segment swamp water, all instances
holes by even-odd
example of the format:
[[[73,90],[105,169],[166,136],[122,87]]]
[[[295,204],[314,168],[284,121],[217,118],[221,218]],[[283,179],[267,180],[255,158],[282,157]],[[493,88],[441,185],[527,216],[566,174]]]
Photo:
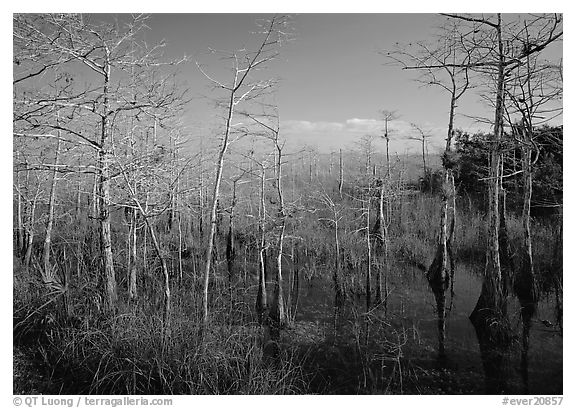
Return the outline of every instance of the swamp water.
[[[408,267],[388,279],[389,294],[386,311],[383,304],[366,313],[364,295],[351,299],[335,318],[332,282],[314,278],[308,283],[302,283],[295,323],[287,334],[299,347],[305,358],[305,369],[311,377],[311,392],[343,394],[352,393],[398,393],[417,394],[442,393],[453,394],[486,393],[484,372],[477,337],[469,316],[475,306],[481,291],[481,272],[462,264],[456,269],[452,310],[448,311],[446,323],[446,361],[439,361],[437,357],[438,339],[434,297],[422,272]],[[510,394],[562,394],[562,334],[555,324],[555,303],[553,295],[543,296],[533,320],[529,348],[528,384],[523,383],[520,367],[521,334],[522,326],[519,303],[512,295],[508,301],[508,313],[514,338],[512,349],[505,359],[503,370]],[[446,304],[450,305],[449,289]]]

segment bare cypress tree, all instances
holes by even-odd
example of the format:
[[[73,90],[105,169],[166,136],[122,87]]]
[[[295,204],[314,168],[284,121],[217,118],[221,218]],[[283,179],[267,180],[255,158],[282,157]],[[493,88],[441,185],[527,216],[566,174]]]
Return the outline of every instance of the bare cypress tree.
[[[434,259],[427,271],[427,278],[436,298],[438,318],[439,344],[439,354],[442,358],[445,354],[445,292],[449,284],[451,288],[451,299],[453,299],[454,269],[454,260],[453,247],[456,211],[455,202],[455,191],[453,169],[456,163],[452,150],[452,141],[454,133],[454,121],[457,102],[470,87],[469,72],[470,53],[460,45],[461,38],[455,24],[449,24],[440,29],[440,35],[438,40],[435,44],[418,43],[412,48],[400,49],[388,55],[405,70],[417,70],[420,74],[418,81],[426,85],[439,87],[449,93],[450,103],[445,150],[442,159],[443,168],[442,203],[437,247]],[[420,128],[413,125],[418,129],[424,144],[424,134]]]
[[[21,191],[20,168],[19,158],[20,160],[20,152],[16,149],[14,162],[15,168],[15,184],[14,188],[17,202],[16,217],[17,224],[16,229],[16,252],[20,257],[24,249],[24,242],[25,236],[23,218],[23,201]]]
[[[389,259],[389,227],[390,219],[385,212],[385,208],[389,210],[390,202],[388,198],[390,195],[391,185],[389,176],[387,174],[386,178],[381,177],[377,180],[379,187],[378,211],[372,234],[374,236],[376,257],[377,255],[383,260],[379,266],[376,277],[376,289],[375,300],[377,304],[384,302],[385,310],[387,307],[388,283]],[[382,278],[382,269],[384,269],[384,275]]]
[[[44,276],[52,276],[52,270],[50,262],[51,240],[54,221],[55,203],[57,191],[57,171],[60,159],[61,143],[60,137],[57,139],[54,162],[54,168],[52,172],[52,178],[49,196],[48,210],[48,214],[43,250],[43,254],[42,258],[43,262],[43,268]]]
[[[521,168],[523,192],[522,197],[522,206],[523,246],[513,280],[513,289],[520,302],[523,326],[522,341],[522,373],[525,387],[528,387],[528,359],[529,339],[533,316],[536,312],[537,305],[539,298],[539,291],[535,276],[532,243],[531,216],[533,181],[535,165],[539,158],[540,154],[535,128],[546,123],[550,117],[562,112],[562,82],[561,71],[554,69],[549,62],[542,62],[537,53],[527,56],[524,64],[519,65],[508,80],[506,91],[507,100],[506,109],[507,119],[512,131],[515,142],[520,148],[521,156]],[[533,35],[529,29],[528,24],[524,21],[522,47],[529,47],[533,40]]]
[[[88,147],[96,153],[95,194],[98,202],[93,199],[93,205],[99,212],[92,215],[98,219],[102,286],[105,311],[116,310],[117,294],[112,248],[110,208],[112,204],[111,179],[113,175],[110,168],[112,157],[111,151],[112,137],[120,122],[118,118],[127,113],[150,113],[172,108],[182,100],[180,92],[171,87],[165,75],[154,76],[151,71],[160,65],[159,61],[161,46],[151,48],[138,38],[147,27],[147,16],[141,15],[132,16],[110,25],[97,19],[89,21],[80,15],[66,14],[48,14],[43,15],[14,15],[14,42],[16,51],[27,62],[15,76],[14,86],[23,86],[28,79],[56,68],[63,70],[69,66],[91,71],[93,83],[82,86],[76,84],[66,98],[40,97],[25,103],[36,103],[39,107],[35,115],[42,119],[42,112],[48,112],[56,108],[66,111],[72,119],[67,123],[55,123],[45,120],[37,121],[32,129],[28,129],[15,135],[26,137],[34,130],[42,130],[42,137],[54,137],[52,131],[59,130],[66,141]],[[128,100],[123,76],[131,73],[135,67],[141,79],[137,99]],[[15,118],[15,126],[25,123],[31,112],[23,112]],[[161,65],[172,65],[178,62],[168,62]]]
[[[364,214],[366,219],[365,230],[366,228],[366,279],[365,283],[366,299],[366,311],[369,312],[371,305],[371,295],[372,291],[371,287],[372,273],[372,244],[370,227],[371,197],[371,190],[370,185],[368,185],[366,198],[362,201]]]
[[[343,186],[344,180],[344,167],[343,160],[342,149],[339,149],[339,176],[338,189],[341,199],[342,197]]]
[[[342,211],[343,209],[333,201],[331,197],[325,192],[321,192],[319,195],[321,204],[328,209],[331,217],[319,219],[330,222],[333,226],[334,230],[334,245],[335,249],[334,268],[332,275],[332,279],[334,284],[334,304],[337,309],[343,305],[346,293],[343,286],[343,279],[341,275],[342,267],[341,263],[342,263],[341,249],[339,232],[340,222],[343,218]]]
[[[361,205],[362,216],[365,217],[364,226],[361,230],[365,230],[366,238],[366,277],[365,281],[366,303],[366,308],[368,312],[372,304],[372,289],[373,255],[372,250],[373,240],[377,237],[373,233],[370,225],[372,200],[374,178],[372,174],[372,163],[375,152],[375,143],[376,137],[368,134],[364,136],[356,143],[364,160],[363,176],[366,183],[362,192]],[[378,273],[382,273],[379,269]],[[381,282],[380,277],[378,282]]]
[[[485,364],[488,391],[507,390],[501,367],[505,351],[510,343],[509,326],[507,316],[506,298],[507,286],[502,273],[500,240],[501,221],[502,140],[505,112],[505,92],[507,79],[518,66],[524,64],[529,56],[544,49],[562,36],[561,17],[557,15],[531,16],[528,24],[538,33],[529,46],[521,44],[523,26],[519,30],[516,22],[504,24],[500,13],[491,18],[465,15],[446,14],[446,16],[462,24],[460,42],[469,53],[469,59],[465,65],[470,69],[489,77],[494,94],[494,102],[493,139],[490,145],[490,155],[488,179],[488,240],[484,280],[481,293],[476,306],[470,317],[475,327]],[[460,67],[464,64],[453,64]]]
[[[28,179],[26,185],[26,206],[27,210],[26,220],[24,228],[26,237],[25,244],[24,263],[23,265],[25,270],[29,270],[32,258],[33,247],[35,235],[36,209],[38,201],[41,195],[40,182],[36,175],[36,188],[33,194],[30,190],[31,187]]]
[[[232,192],[231,203],[229,213],[229,229],[227,239],[226,256],[230,289],[235,278],[236,243],[235,242],[235,209],[237,202],[237,186],[246,173],[244,172],[232,180]]]
[[[129,226],[129,233],[128,237],[130,250],[129,255],[128,284],[128,295],[130,300],[136,299],[138,295],[137,272],[137,233],[138,225],[137,226],[138,217],[137,208],[130,208],[127,219]],[[133,187],[134,189],[136,194],[136,187]]]
[[[417,131],[417,136],[411,136],[407,137],[408,140],[412,140],[420,142],[421,147],[421,152],[423,168],[423,183],[424,188],[426,188],[428,180],[432,180],[429,177],[429,170],[426,163],[427,157],[427,140],[432,136],[428,132],[423,129],[420,125],[413,123],[411,125],[413,129]]]
[[[234,117],[238,105],[244,101],[253,100],[268,91],[272,84],[272,80],[254,81],[250,78],[253,72],[261,68],[267,63],[273,60],[278,54],[277,48],[280,44],[282,39],[282,31],[287,22],[285,18],[276,16],[263,25],[263,38],[255,52],[244,51],[228,53],[225,57],[232,58],[233,64],[232,80],[228,85],[212,78],[197,64],[198,68],[204,75],[216,88],[225,92],[226,96],[225,108],[226,112],[224,132],[218,154],[212,198],[210,209],[210,228],[206,250],[203,284],[202,307],[202,334],[208,323],[208,304],[209,280],[214,248],[214,238],[217,225],[217,209],[220,193],[220,188],[225,161],[225,157],[230,143],[235,136],[233,135]]]
[[[155,214],[151,214],[146,206],[142,204],[136,191],[133,186],[133,182],[129,177],[129,172],[120,160],[116,160],[114,164],[119,168],[131,201],[133,202],[132,214],[136,214],[137,210],[142,217],[151,238],[155,253],[160,263],[163,280],[163,312],[162,316],[163,324],[163,340],[165,340],[170,328],[171,302],[171,294],[169,274],[165,256],[163,254],[154,227],[150,221],[152,217],[157,216],[163,213],[165,208],[170,205],[171,197],[167,206]],[[113,157],[116,157],[114,150],[114,146],[112,146]],[[134,229],[137,227],[134,222]]]
[[[275,151],[276,185],[278,200],[278,214],[279,222],[277,248],[277,273],[275,290],[274,294],[273,303],[270,309],[270,317],[272,325],[280,329],[286,325],[287,319],[285,309],[283,290],[282,259],[283,259],[284,241],[286,226],[287,211],[285,206],[282,181],[282,157],[284,143],[279,141],[279,127],[277,127],[273,133],[273,139]]]
[[[279,339],[280,331],[287,325],[287,314],[285,309],[284,292],[283,284],[284,280],[282,272],[283,270],[282,262],[284,254],[284,246],[286,223],[288,212],[286,207],[283,189],[283,150],[285,142],[280,139],[279,134],[279,119],[277,110],[274,107],[274,113],[265,115],[264,120],[249,114],[246,115],[264,129],[264,137],[268,139],[272,142],[274,151],[274,184],[276,188],[278,211],[276,217],[277,242],[276,247],[277,252],[276,263],[276,278],[274,294],[267,321],[270,331],[271,338],[275,341]],[[273,122],[268,124],[265,120]]]
[[[267,299],[265,266],[266,264],[266,239],[265,235],[266,215],[265,190],[266,170],[266,166],[264,162],[260,163],[256,163],[260,166],[259,185],[260,185],[259,192],[258,225],[259,236],[258,237],[258,280],[259,278],[256,305],[256,311],[260,323],[263,323],[268,308]]]
[[[386,142],[386,158],[387,174],[387,178],[390,178],[391,174],[389,147],[390,141],[391,139],[388,124],[389,126],[389,122],[396,120],[399,117],[395,111],[384,110],[380,112],[385,123],[384,134],[383,136]]]
[[[445,271],[449,258],[453,286],[453,256],[452,252],[454,235],[455,199],[452,169],[455,162],[450,152],[455,108],[458,100],[469,87],[469,73],[488,74],[495,79],[495,97],[494,140],[491,144],[488,200],[489,238],[486,271],[487,278],[479,303],[471,317],[478,329],[488,317],[482,311],[490,310],[489,304],[498,316],[505,312],[506,281],[502,276],[501,256],[503,250],[501,241],[506,239],[505,221],[502,217],[501,201],[502,155],[501,148],[504,119],[504,93],[513,69],[524,65],[524,61],[533,53],[541,50],[561,36],[559,29],[560,19],[556,16],[546,16],[534,17],[530,24],[538,34],[538,39],[521,49],[515,49],[513,44],[521,38],[514,23],[503,25],[500,14],[496,16],[496,22],[488,18],[465,15],[445,14],[450,19],[438,46],[421,43],[417,43],[417,52],[401,50],[386,54],[404,68],[418,70],[424,73],[420,80],[425,84],[439,86],[448,91],[451,97],[447,144],[443,158],[444,174],[443,201],[438,251],[428,272],[429,278],[437,276],[439,294],[448,281],[441,272]],[[440,323],[443,317],[439,315],[439,330],[442,334],[444,329]],[[440,73],[447,75],[448,81],[441,81]],[[451,204],[452,208],[451,218],[447,214]]]

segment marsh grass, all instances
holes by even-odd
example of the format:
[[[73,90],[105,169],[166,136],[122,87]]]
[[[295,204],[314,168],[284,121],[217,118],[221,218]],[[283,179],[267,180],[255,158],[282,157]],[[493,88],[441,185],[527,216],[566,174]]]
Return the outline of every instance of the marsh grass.
[[[344,196],[345,213],[339,231],[341,249],[343,286],[348,298],[347,305],[340,315],[337,330],[320,322],[320,310],[316,322],[303,321],[300,307],[275,348],[275,355],[269,355],[270,341],[253,313],[257,283],[257,260],[253,245],[256,235],[253,224],[238,222],[238,232],[249,249],[244,258],[238,260],[237,280],[230,285],[227,279],[224,256],[217,257],[210,285],[210,324],[201,348],[198,342],[200,293],[201,239],[195,235],[188,237],[185,246],[191,254],[183,260],[183,278],[181,282],[175,269],[174,236],[167,235],[161,240],[171,268],[172,310],[168,334],[164,335],[161,311],[162,280],[155,261],[150,254],[147,265],[139,258],[139,298],[129,302],[126,292],[126,250],[121,238],[125,233],[121,224],[115,226],[114,241],[120,300],[116,316],[105,316],[99,309],[98,266],[96,240],[83,240],[83,256],[77,261],[73,252],[53,257],[56,271],[73,277],[66,291],[71,314],[62,313],[63,294],[48,290],[41,280],[38,262],[26,271],[14,257],[14,392],[58,394],[284,394],[321,393],[409,393],[464,392],[477,389],[474,374],[470,372],[470,381],[461,381],[448,369],[411,356],[415,350],[433,355],[435,349],[421,342],[417,327],[404,325],[404,315],[385,314],[381,304],[366,312],[363,301],[365,295],[366,247],[353,200]],[[398,283],[417,272],[416,266],[428,267],[434,254],[441,199],[437,195],[417,193],[401,197],[402,203],[394,203],[390,233],[389,277]],[[335,253],[331,226],[322,223],[318,213],[304,211],[289,221],[288,232],[296,244],[294,258],[284,254],[287,271],[300,270],[301,286],[331,285]],[[477,266],[480,271],[484,262],[486,230],[483,215],[470,205],[462,205],[457,212],[455,251],[458,262]],[[550,277],[549,291],[558,286],[557,260],[553,259],[557,230],[549,222],[533,222],[535,270],[543,282]],[[517,216],[509,215],[508,225],[513,254],[521,249],[522,226]],[[88,225],[80,225],[61,238],[62,247],[86,233]],[[333,297],[327,291],[322,301],[328,311],[333,305]],[[383,260],[375,259],[375,267],[381,267]],[[301,292],[300,305],[307,302]],[[226,241],[219,236],[219,246]]]
[[[66,319],[59,313],[58,298],[51,295],[34,276],[38,273],[33,268],[26,272],[15,264],[14,287],[14,357],[15,363],[14,392],[64,394],[293,394],[306,392],[306,384],[300,371],[299,363],[287,349],[275,360],[264,355],[262,344],[264,336],[260,327],[254,320],[238,291],[234,305],[235,317],[230,319],[230,299],[211,299],[220,306],[214,308],[209,332],[205,334],[203,348],[198,347],[197,341],[199,317],[190,309],[193,302],[184,290],[175,291],[173,312],[171,317],[169,335],[164,338],[161,312],[151,300],[142,297],[131,304],[122,302],[115,317],[103,316],[92,308],[89,314],[78,291],[73,299],[76,316]],[[36,378],[31,378],[31,373],[37,373]]]

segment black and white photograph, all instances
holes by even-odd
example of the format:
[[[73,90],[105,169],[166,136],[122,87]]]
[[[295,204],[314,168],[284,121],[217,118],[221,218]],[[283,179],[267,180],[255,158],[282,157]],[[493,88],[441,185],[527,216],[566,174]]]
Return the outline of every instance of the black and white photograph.
[[[12,138],[3,159],[12,169],[11,247],[12,275],[12,406],[192,405],[180,405],[162,397],[209,395],[380,395],[379,405],[396,395],[499,396],[488,405],[565,405],[563,369],[563,13],[421,13],[285,12],[149,13],[43,12],[12,12]]]

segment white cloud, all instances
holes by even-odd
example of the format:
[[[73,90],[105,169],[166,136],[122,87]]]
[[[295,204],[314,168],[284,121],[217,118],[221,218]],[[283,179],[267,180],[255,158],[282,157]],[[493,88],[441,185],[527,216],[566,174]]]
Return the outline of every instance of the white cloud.
[[[282,121],[281,125],[281,129],[286,132],[321,132],[340,131],[344,128],[343,124],[336,122],[326,122],[318,121],[320,122],[301,121],[290,120],[286,121]]]
[[[382,137],[386,123],[382,120],[371,118],[350,118],[343,122],[311,121],[288,120],[281,123],[281,131],[289,144],[295,146],[308,145],[317,146],[322,152],[340,148],[349,148],[364,135],[369,134]],[[395,120],[388,123],[388,129],[391,140],[390,147],[392,151],[400,153],[412,150],[416,151],[419,147],[416,141],[405,140],[409,137],[417,134],[409,122],[402,120]],[[429,148],[431,152],[437,150],[443,146],[445,129],[429,123],[422,125],[423,129],[431,135],[429,142]]]
[[[345,124],[347,130],[355,132],[373,133],[377,133],[381,132],[384,127],[384,122],[379,120],[373,119],[367,119],[354,118],[346,120]]]

